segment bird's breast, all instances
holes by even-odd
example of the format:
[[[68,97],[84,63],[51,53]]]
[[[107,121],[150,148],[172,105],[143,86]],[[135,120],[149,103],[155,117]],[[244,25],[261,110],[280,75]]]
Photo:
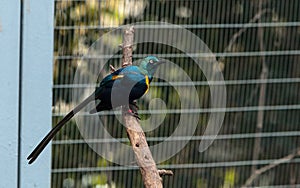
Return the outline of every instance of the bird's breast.
[[[145,94],[149,91],[150,83],[149,78],[146,74],[145,76],[145,82],[146,86],[147,90],[146,88]]]
[[[144,79],[139,81],[139,83],[138,81],[131,90],[130,93],[130,100],[134,100],[138,99],[148,92],[150,87],[150,81],[148,76],[146,75]]]

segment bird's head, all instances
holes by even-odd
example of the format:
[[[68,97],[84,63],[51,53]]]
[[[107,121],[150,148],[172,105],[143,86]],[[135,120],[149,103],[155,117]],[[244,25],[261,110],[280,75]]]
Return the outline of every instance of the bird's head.
[[[152,77],[153,75],[157,69],[159,65],[163,63],[163,61],[159,60],[157,57],[153,56],[147,56],[147,57],[143,59],[140,65],[140,69],[141,68],[147,71],[147,73],[151,75]]]

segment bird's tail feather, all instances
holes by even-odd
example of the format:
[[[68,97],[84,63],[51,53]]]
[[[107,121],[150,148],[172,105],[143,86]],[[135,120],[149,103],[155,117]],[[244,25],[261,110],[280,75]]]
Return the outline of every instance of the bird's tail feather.
[[[102,111],[107,110],[111,110],[112,109],[111,104],[104,103],[100,102],[96,107],[89,111],[90,114],[92,114]]]
[[[94,93],[88,97],[82,102],[78,105],[71,111],[55,126],[44,138],[32,152],[27,158],[28,161],[29,159],[29,164],[33,163],[39,155],[47,145],[61,128],[77,113],[90,102],[94,100],[95,96]]]

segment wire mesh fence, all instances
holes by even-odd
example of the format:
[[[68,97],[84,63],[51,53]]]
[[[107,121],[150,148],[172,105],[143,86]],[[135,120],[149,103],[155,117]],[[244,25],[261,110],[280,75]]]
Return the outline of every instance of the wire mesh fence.
[[[73,84],[74,76],[81,58],[88,52],[89,48],[98,38],[122,25],[145,21],[161,21],[176,24],[190,31],[203,40],[215,56],[224,77],[224,82],[208,81],[201,70],[191,57],[201,57],[202,53],[186,54],[179,50],[163,44],[147,43],[135,45],[133,59],[137,60],[151,54],[174,62],[188,74],[192,81],[177,80],[172,83],[184,89],[195,87],[199,95],[200,108],[194,109],[187,108],[181,109],[178,93],[169,83],[159,79],[153,81],[148,94],[138,101],[140,115],[142,120],[162,113],[159,105],[150,111],[148,108],[152,98],[161,98],[167,106],[165,119],[159,127],[146,133],[149,146],[165,141],[175,130],[181,114],[200,114],[199,122],[192,138],[180,136],[171,138],[174,143],[189,140],[188,144],[174,156],[162,163],[157,168],[173,169],[174,177],[164,177],[164,187],[240,187],[244,185],[263,187],[293,187],[300,186],[299,154],[300,138],[300,115],[300,63],[300,2],[296,0],[225,0],[221,1],[193,0],[184,1],[176,0],[157,0],[153,1],[139,0],[113,0],[109,1],[95,0],[55,0],[55,24],[53,104],[53,126],[78,102],[72,100],[72,91],[95,87],[95,83]],[[82,138],[75,121],[70,121],[52,143],[52,187],[143,187],[141,176],[138,167],[117,165],[99,156]],[[225,118],[220,131],[212,145],[204,152],[198,152],[200,141],[211,138],[203,135],[211,113],[220,113],[225,111]],[[107,131],[119,142],[129,144],[125,129],[115,117],[113,112],[103,112],[100,118]],[[226,108],[212,108],[209,85],[225,86],[227,91]],[[102,77],[110,72],[109,65],[121,67],[121,52],[109,59],[101,73]],[[112,139],[98,139],[89,141],[104,147],[108,143],[116,142]],[[83,112],[87,126],[92,126],[94,122],[88,119],[91,115]],[[167,26],[150,24],[143,27],[158,28]],[[107,44],[118,42],[120,40],[112,38]],[[98,58],[103,59],[108,58],[105,54],[99,54]],[[167,74],[172,74],[171,70],[162,70]],[[90,66],[87,62],[84,66]]]

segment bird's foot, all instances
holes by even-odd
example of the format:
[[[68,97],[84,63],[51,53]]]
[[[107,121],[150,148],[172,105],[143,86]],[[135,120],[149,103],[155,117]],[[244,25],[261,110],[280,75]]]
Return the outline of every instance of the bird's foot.
[[[129,103],[129,108],[136,112],[138,111],[138,106],[136,101],[133,101]]]
[[[128,113],[134,117],[140,120],[141,120],[137,112],[133,111],[132,109],[128,109]]]
[[[136,103],[137,102],[132,101],[134,102],[130,102],[129,107],[126,108],[128,108],[127,112],[131,115],[135,117],[140,120],[140,118],[138,114],[138,107]]]

